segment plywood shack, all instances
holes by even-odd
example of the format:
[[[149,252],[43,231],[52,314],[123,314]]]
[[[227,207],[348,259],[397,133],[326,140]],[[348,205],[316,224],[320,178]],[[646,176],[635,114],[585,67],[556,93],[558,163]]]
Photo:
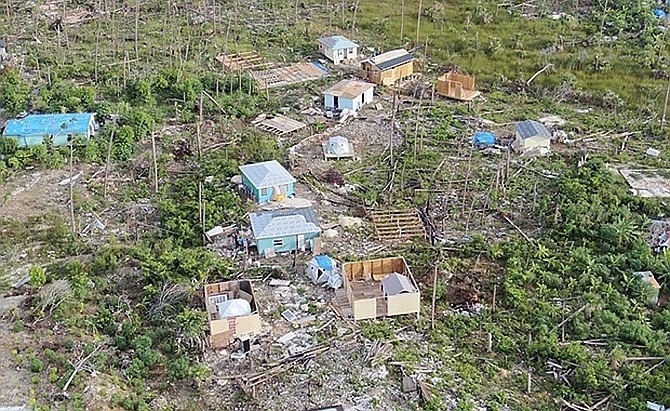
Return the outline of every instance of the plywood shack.
[[[462,101],[470,101],[480,95],[479,91],[475,90],[475,77],[461,74],[452,71],[438,78],[436,85],[436,91],[438,95]]]
[[[215,348],[222,348],[228,346],[237,338],[243,338],[260,334],[261,324],[256,299],[250,281],[245,280],[222,282],[206,285],[204,293],[210,332],[210,347]],[[221,315],[221,305],[240,300],[244,301],[248,304],[249,310],[240,315]]]
[[[344,289],[354,320],[370,319],[380,317],[407,314],[419,314],[420,308],[420,291],[403,256],[363,261],[345,263],[343,267],[344,279]],[[411,289],[406,289],[396,294],[385,292],[382,286],[382,282],[391,275],[395,275],[405,278],[411,285]]]
[[[414,65],[415,57],[404,49],[399,49],[387,52],[380,55],[369,58],[361,63],[361,76],[369,81],[379,85],[388,86],[393,84],[398,81],[408,78],[414,74]]]

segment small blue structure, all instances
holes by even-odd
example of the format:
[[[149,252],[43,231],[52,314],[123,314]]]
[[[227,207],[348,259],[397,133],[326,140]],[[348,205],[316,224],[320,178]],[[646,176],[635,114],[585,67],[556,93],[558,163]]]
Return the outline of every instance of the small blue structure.
[[[295,178],[276,160],[273,160],[264,162],[246,165],[239,167],[242,178],[242,183],[254,199],[255,203],[262,204],[271,201],[280,201],[295,194],[294,189]]]
[[[307,264],[307,268],[306,273],[314,284],[323,284],[335,289],[341,288],[343,282],[341,268],[335,260],[329,256],[325,255],[320,255],[311,259]]]
[[[494,145],[496,141],[495,135],[490,132],[485,131],[481,131],[476,133],[473,137],[473,142],[477,147]]]
[[[654,15],[659,18],[664,19],[667,17],[667,14],[663,9],[657,8],[653,10]]]
[[[283,209],[250,213],[250,219],[253,235],[259,254],[265,255],[269,252],[288,252],[298,250],[313,250],[317,240],[320,236],[321,230],[317,216],[312,207],[305,208]]]
[[[95,113],[68,113],[66,114],[51,114],[29,115],[23,118],[10,120],[7,123],[3,132],[3,136],[17,140],[20,147],[27,147],[41,144],[47,141],[51,142],[54,146],[60,146],[67,145],[77,137],[82,137],[88,140],[96,134]]]

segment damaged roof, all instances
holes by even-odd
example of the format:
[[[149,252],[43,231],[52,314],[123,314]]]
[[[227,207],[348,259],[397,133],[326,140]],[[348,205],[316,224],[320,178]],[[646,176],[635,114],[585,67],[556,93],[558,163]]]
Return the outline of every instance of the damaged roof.
[[[533,120],[526,120],[516,124],[516,130],[519,135],[522,139],[533,138],[531,137],[539,136],[551,139],[551,134],[548,130],[543,124]]]
[[[370,58],[369,62],[375,66],[380,70],[386,70],[391,69],[411,61],[415,60],[415,57],[404,49],[395,49],[387,52]]]
[[[343,36],[337,35],[332,36],[320,38],[318,41],[326,47],[335,50],[343,49],[354,48],[358,47],[358,45],[350,40]]]
[[[277,238],[319,232],[321,232],[318,219],[314,210],[311,206],[302,208],[283,209],[250,213],[251,226],[255,239],[260,239]]]
[[[94,119],[95,113],[67,113],[65,114],[47,114],[29,115],[20,119],[13,119],[8,121],[4,130],[3,135],[9,137],[37,137],[66,135],[70,134],[75,135],[89,135],[89,128]]]
[[[272,160],[270,161],[245,165],[239,167],[241,173],[258,189],[271,187],[296,182],[295,178],[276,160]]]
[[[374,88],[374,84],[361,81],[353,80],[346,80],[346,79],[337,83],[326,90],[322,93],[329,95],[348,98],[353,99],[359,96],[369,90]]]

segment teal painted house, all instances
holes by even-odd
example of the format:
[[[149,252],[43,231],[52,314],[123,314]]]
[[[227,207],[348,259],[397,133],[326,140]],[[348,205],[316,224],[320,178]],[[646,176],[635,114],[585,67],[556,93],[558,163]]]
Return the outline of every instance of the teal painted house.
[[[27,147],[42,144],[46,141],[50,141],[55,146],[62,146],[67,145],[73,140],[79,137],[88,140],[96,134],[95,113],[66,113],[64,114],[49,114],[29,115],[23,118],[10,120],[7,123],[2,134],[5,137],[17,140],[20,147]]]
[[[278,253],[299,250],[313,250],[319,240],[321,229],[315,211],[311,206],[306,208],[281,209],[277,210],[256,212],[250,214],[251,227],[259,254],[264,255],[270,250]]]
[[[295,194],[294,189],[295,178],[276,160],[240,166],[240,170],[243,184],[245,188],[253,198],[256,203],[261,204],[271,201],[280,201]]]

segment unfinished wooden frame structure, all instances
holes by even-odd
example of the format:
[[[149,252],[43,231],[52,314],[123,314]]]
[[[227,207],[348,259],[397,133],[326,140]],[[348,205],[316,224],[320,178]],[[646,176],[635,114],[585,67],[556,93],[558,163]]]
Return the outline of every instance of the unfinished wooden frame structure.
[[[227,54],[223,53],[217,56],[216,60],[222,64],[225,70],[233,72],[246,71],[252,69],[266,69],[272,66],[272,63],[266,62],[264,57],[260,56],[256,51],[249,51],[236,54]]]
[[[345,263],[343,267],[343,276],[344,284],[343,291],[338,290],[339,294],[337,304],[348,303],[348,309],[341,311],[349,313],[354,320],[369,319],[381,317],[408,314],[417,314],[417,319],[420,311],[420,294],[417,284],[403,256]],[[413,287],[413,291],[400,293],[393,295],[385,295],[382,286],[382,281],[392,275],[398,275],[408,278]],[[342,294],[346,294],[346,300],[342,301]]]
[[[426,230],[417,210],[407,209],[409,210],[369,210],[368,213],[373,223],[377,236],[380,241],[409,241],[416,238],[423,239],[427,238]]]
[[[464,75],[453,71],[441,76],[437,79],[436,90],[437,94],[446,97],[462,101],[470,101],[480,95],[479,91],[475,90],[475,77]]]
[[[261,130],[280,136],[305,128],[306,124],[282,115],[276,115],[272,117],[267,117],[255,123],[255,127]]]
[[[204,293],[210,333],[210,346],[213,348],[222,348],[228,346],[237,338],[242,339],[260,334],[261,328],[260,317],[258,313],[258,307],[250,280],[240,280],[238,281],[232,281],[222,282],[206,285]],[[218,299],[222,301],[228,301],[236,299],[242,299],[248,302],[251,308],[251,313],[247,315],[235,316],[221,318],[217,307],[214,301]]]
[[[307,63],[306,62],[293,64],[288,66],[269,68],[265,70],[250,70],[249,73],[261,88],[274,88],[320,79],[330,74],[313,63]]]

